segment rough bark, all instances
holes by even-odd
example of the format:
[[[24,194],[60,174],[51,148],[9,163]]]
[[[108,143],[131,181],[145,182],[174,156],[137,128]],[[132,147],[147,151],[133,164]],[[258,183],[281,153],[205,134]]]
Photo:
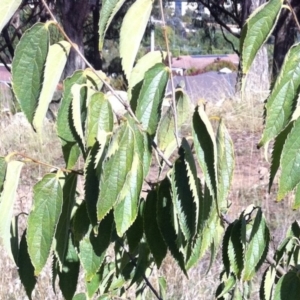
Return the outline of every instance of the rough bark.
[[[291,12],[285,8],[281,14],[274,32],[275,41],[274,44],[273,65],[272,72],[272,77],[274,80],[277,76],[280,70],[284,60],[284,58],[290,47],[294,44],[295,40],[296,32],[296,23]],[[300,16],[300,0],[295,0],[290,2],[290,3],[294,10],[299,20]]]
[[[62,21],[63,26],[66,33],[73,42],[76,43],[80,51],[84,54],[84,24],[90,10],[90,5],[89,1],[85,0],[76,0],[78,1],[70,0],[59,0],[59,7],[61,15]],[[64,76],[70,76],[77,69],[81,69],[85,68],[85,64],[76,52],[72,49],[69,56],[67,64],[65,70]]]

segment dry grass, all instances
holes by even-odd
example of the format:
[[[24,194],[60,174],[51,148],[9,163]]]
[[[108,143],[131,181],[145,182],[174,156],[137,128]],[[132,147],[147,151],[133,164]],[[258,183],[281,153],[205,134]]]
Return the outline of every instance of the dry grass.
[[[262,206],[266,215],[275,245],[283,238],[287,228],[295,218],[299,218],[299,212],[291,211],[289,201],[275,203],[275,190],[270,195],[267,193],[266,174],[262,175],[258,173],[260,167],[267,168],[262,150],[257,150],[256,146],[262,129],[262,112],[263,104],[260,98],[247,101],[242,101],[238,98],[224,101],[221,106],[215,106],[208,104],[206,110],[213,121],[217,117],[222,117],[232,136],[234,142],[236,155],[236,171],[232,191],[229,198],[232,203],[229,216],[233,219],[238,217],[241,211],[251,203]],[[39,139],[21,115],[11,116],[3,113],[0,117],[0,130],[1,134],[0,155],[6,155],[13,151],[24,153],[38,160],[55,165],[62,165],[62,154],[58,139],[55,132],[55,126],[51,123],[46,123],[43,139]],[[219,252],[216,261],[207,274],[209,258],[208,254],[196,267],[188,271],[189,279],[184,276],[170,255],[165,260],[160,270],[156,271],[151,280],[156,286],[156,276],[164,276],[168,284],[167,299],[213,299],[218,284],[219,274],[222,268],[221,256]],[[26,299],[25,292],[18,277],[16,268],[6,255],[1,247],[0,249],[2,254],[0,258],[1,269],[0,282],[0,299]],[[32,186],[49,168],[42,167],[35,164],[29,164],[23,169],[14,212],[28,212],[31,204]],[[49,261],[42,274],[33,295],[33,299],[62,299],[61,293],[56,295],[52,292],[51,272],[51,262]],[[254,297],[256,297],[259,286],[258,281],[254,286]],[[149,299],[155,299],[150,290],[145,298]],[[23,218],[23,227],[25,224],[25,218]],[[83,288],[81,283],[79,289]],[[212,121],[215,127],[216,122]]]

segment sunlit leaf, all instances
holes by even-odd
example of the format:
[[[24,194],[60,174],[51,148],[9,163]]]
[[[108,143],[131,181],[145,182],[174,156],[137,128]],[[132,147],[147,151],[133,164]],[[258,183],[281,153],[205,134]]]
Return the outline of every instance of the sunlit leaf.
[[[12,260],[13,262],[14,260],[11,247],[11,235],[10,231],[14,205],[16,198],[16,193],[20,176],[21,170],[24,164],[19,161],[11,161],[7,163],[5,178],[1,195],[0,202],[0,242]]]
[[[256,54],[263,44],[272,33],[280,13],[283,4],[283,0],[270,0],[258,8],[254,11],[246,22],[241,32],[240,51],[242,54],[242,70],[244,74],[247,74],[250,67],[254,59]]]
[[[279,200],[283,199],[286,194],[294,189],[300,181],[300,138],[299,134],[300,126],[300,119],[295,121],[295,122],[293,127],[287,137],[283,148],[280,162],[281,172],[279,182],[279,188],[277,198]]]
[[[67,61],[68,56],[71,46],[68,42],[64,41],[60,42],[50,46],[46,60],[43,74],[44,78],[42,88],[39,95],[38,104],[34,115],[33,122],[33,127],[41,134],[42,127],[43,125],[43,121],[46,115],[48,108],[58,84],[64,68]]]
[[[123,20],[120,33],[120,56],[122,59],[122,66],[127,79],[129,79],[139,47],[145,31],[147,24],[149,20],[152,8],[153,0],[136,0],[130,7],[127,12]]]
[[[161,108],[166,86],[169,76],[168,68],[162,64],[157,64],[147,71],[145,75],[142,87],[137,102],[136,115],[142,124],[143,128],[151,135],[154,135],[160,118],[161,112]]]
[[[296,44],[290,48],[289,52],[286,55],[282,68],[269,97],[268,97],[266,105],[266,115],[265,126],[259,146],[265,145],[269,141],[277,136],[288,124],[291,120],[297,105],[298,96],[300,91],[300,44]]]
[[[1,0],[0,5],[1,5],[0,22],[0,32],[2,32],[2,30],[4,27],[6,25],[17,10],[22,1],[20,0],[13,0],[15,1],[9,0]]]
[[[102,51],[105,35],[105,34],[113,19],[115,15],[122,6],[125,1],[126,0],[106,0],[102,1],[102,6],[100,11],[99,26],[99,51]]]

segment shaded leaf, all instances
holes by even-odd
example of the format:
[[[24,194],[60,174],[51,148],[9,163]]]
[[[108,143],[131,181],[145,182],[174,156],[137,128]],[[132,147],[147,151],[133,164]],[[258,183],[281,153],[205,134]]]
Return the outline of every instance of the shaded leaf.
[[[110,243],[111,235],[113,224],[113,216],[110,212],[100,223],[98,228],[97,237],[91,229],[84,238],[80,241],[79,248],[79,255],[80,261],[84,269],[85,273],[85,277],[86,281],[90,281],[95,275],[99,270],[104,260],[106,251]]]
[[[217,156],[217,152],[215,139],[212,127],[210,122],[203,108],[204,107],[197,107],[194,113],[193,118],[193,126],[192,131],[194,139],[194,143],[196,155],[199,164],[203,172],[205,179],[205,181],[212,195],[216,197],[217,193],[216,170]]]
[[[42,87],[44,76],[43,74],[49,46],[49,32],[46,24],[37,23],[23,34],[15,50],[14,57],[12,64],[12,85],[14,93],[25,115],[30,123],[32,123],[35,111],[37,107],[38,101]]]
[[[58,272],[59,280],[59,286],[65,299],[67,300],[71,300],[76,292],[78,279],[79,275],[80,265],[78,256],[75,248],[73,244],[71,235],[67,238],[68,244],[64,261],[64,264],[62,270]]]
[[[24,164],[19,161],[8,161],[6,168],[6,173],[0,200],[0,242],[11,259],[14,261],[13,255],[11,247],[11,220],[12,220],[14,204],[16,199],[16,193],[20,176],[21,170]]]
[[[82,201],[82,202],[77,209],[73,218],[72,227],[74,238],[75,245],[78,246],[79,242],[82,240],[89,230],[90,226],[90,221],[87,210],[87,205],[85,201]]]
[[[66,167],[70,169],[75,165],[80,154],[80,150],[76,139],[74,135],[74,127],[72,119],[71,105],[73,97],[71,89],[74,84],[81,84],[85,83],[86,79],[84,75],[83,71],[80,70],[75,72],[72,76],[65,79],[63,84],[64,88],[63,96],[61,101],[61,105],[58,111],[57,120],[57,132],[62,144],[64,159],[66,163]]]
[[[163,238],[169,249],[172,255],[177,262],[182,271],[187,275],[184,262],[184,257],[177,244],[177,235],[173,223],[174,216],[173,213],[172,200],[170,192],[171,187],[169,181],[165,178],[161,183],[158,190],[157,209],[157,220],[159,228],[162,234]]]
[[[21,238],[19,250],[18,261],[17,266],[18,264],[18,271],[20,279],[25,289],[27,295],[29,299],[32,299],[31,295],[34,288],[37,282],[37,280],[34,274],[34,268],[32,264],[29,256],[27,243],[26,238],[26,230],[25,230]]]
[[[293,300],[298,298],[300,293],[300,279],[297,273],[292,271],[290,271],[280,278],[276,285],[274,295],[274,300]]]
[[[63,192],[63,198],[62,211],[60,216],[58,222],[53,243],[53,247],[60,266],[60,271],[63,266],[67,248],[69,240],[70,222],[72,210],[74,206],[75,202],[75,196],[77,184],[77,174],[71,173],[66,175],[64,179]]]
[[[136,0],[130,7],[127,12],[123,20],[120,33],[120,56],[122,59],[122,66],[125,74],[128,80],[129,80],[136,56],[148,22],[150,17],[153,1],[151,0]],[[136,30],[131,30],[134,28]]]
[[[39,275],[45,264],[49,255],[53,239],[59,218],[62,210],[63,198],[63,192],[58,178],[58,174],[46,174],[41,181],[36,184],[33,189],[33,206],[28,218],[27,238],[28,250],[32,263],[35,269],[35,275]]]
[[[152,254],[154,258],[156,264],[159,269],[163,260],[166,256],[167,252],[167,247],[165,242],[159,229],[157,221],[157,203],[158,199],[156,190],[151,190],[153,191],[148,192],[147,198],[145,203],[144,216],[143,214],[144,226],[144,230],[146,238],[147,243]]]

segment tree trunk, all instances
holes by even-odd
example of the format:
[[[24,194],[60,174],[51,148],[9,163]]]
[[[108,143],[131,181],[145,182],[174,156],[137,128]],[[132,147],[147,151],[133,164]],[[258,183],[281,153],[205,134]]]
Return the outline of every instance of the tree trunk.
[[[66,33],[73,42],[77,44],[79,50],[84,54],[84,32],[83,27],[90,9],[89,1],[85,0],[76,0],[78,1],[70,0],[60,0],[59,3],[60,12],[61,12],[63,26]],[[71,49],[67,64],[65,70],[64,77],[72,75],[75,70],[85,68],[85,64],[83,61],[73,48]]]
[[[275,79],[279,72],[283,63],[285,55],[286,55],[290,47],[294,44],[296,35],[296,24],[292,14],[288,9],[284,9],[281,14],[278,21],[277,25],[274,31],[275,40],[274,44],[273,63],[272,74],[272,78]],[[295,0],[290,2],[299,20],[300,14],[300,4],[299,0]]]

